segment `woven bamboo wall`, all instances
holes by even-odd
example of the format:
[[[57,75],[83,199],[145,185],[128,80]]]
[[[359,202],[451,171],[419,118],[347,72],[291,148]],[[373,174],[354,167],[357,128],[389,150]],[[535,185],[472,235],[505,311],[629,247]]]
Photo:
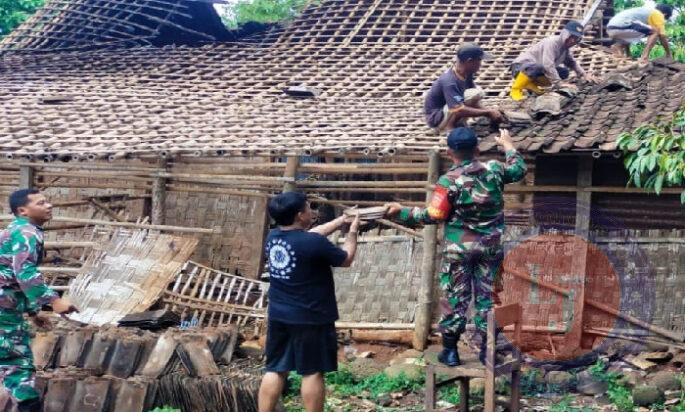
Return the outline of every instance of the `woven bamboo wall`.
[[[654,324],[677,331],[685,331],[685,235],[685,231],[622,231],[610,233],[594,232],[589,248],[585,295],[587,299],[603,303]],[[341,320],[360,322],[413,323],[419,288],[422,242],[388,236],[386,240],[359,244],[357,259],[351,268],[335,270],[336,292]],[[576,251],[570,243],[571,237],[558,235],[549,241],[534,242],[516,253],[508,254],[508,265],[525,268],[531,275],[530,265],[538,264],[541,269],[535,275],[538,279],[572,289],[575,280],[572,276],[572,258]],[[541,288],[532,288],[526,283],[507,274],[504,278],[504,292],[501,297],[504,302],[524,302],[525,323],[529,326],[564,328],[562,302],[558,295]],[[584,327],[597,328],[628,328],[631,326],[586,305]],[[505,249],[508,253],[520,246],[521,241],[536,235],[539,231],[521,226],[511,226],[507,229]],[[435,295],[438,299],[442,295],[436,285]],[[440,317],[436,309],[434,321]]]
[[[359,244],[355,261],[352,267],[345,269],[335,269],[336,295],[341,321],[364,322],[413,323],[420,281],[420,269],[422,252],[422,242],[406,236],[391,236],[382,241],[364,242]]]
[[[221,233],[210,235],[203,235],[192,259],[218,270],[242,275],[252,278],[256,278],[260,269],[264,235],[266,227],[266,206],[267,202],[265,198],[199,193],[169,192],[166,197],[165,208],[165,220],[166,224],[219,229]]]

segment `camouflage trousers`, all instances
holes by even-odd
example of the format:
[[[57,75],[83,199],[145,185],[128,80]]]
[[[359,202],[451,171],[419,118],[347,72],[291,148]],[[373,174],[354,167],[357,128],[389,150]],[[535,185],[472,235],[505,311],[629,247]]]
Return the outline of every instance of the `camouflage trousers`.
[[[0,378],[4,387],[16,402],[20,402],[40,398],[35,388],[35,371],[33,354],[30,345],[30,329],[21,313],[0,311]]]
[[[458,335],[464,332],[467,321],[467,311],[473,295],[475,298],[475,305],[474,323],[479,331],[486,332],[487,328],[487,315],[497,297],[495,293],[496,285],[500,280],[498,275],[503,259],[503,248],[498,244],[494,246],[484,247],[480,246],[451,253],[444,258],[439,276],[439,281],[443,294],[440,301],[441,313],[439,328],[442,334]]]

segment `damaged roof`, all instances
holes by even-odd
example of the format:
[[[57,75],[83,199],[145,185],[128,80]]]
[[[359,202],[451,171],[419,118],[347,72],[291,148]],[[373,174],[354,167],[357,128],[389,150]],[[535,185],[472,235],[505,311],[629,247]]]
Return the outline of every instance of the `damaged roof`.
[[[563,90],[558,93],[549,93],[536,99],[530,99],[521,106],[511,108],[519,112],[521,120],[511,126],[514,142],[519,149],[529,152],[555,153],[570,150],[589,150],[612,151],[617,149],[617,139],[621,133],[633,130],[642,124],[673,113],[682,108],[685,98],[685,64],[662,59],[652,62],[647,68],[640,68],[635,64],[627,70],[607,73],[597,85],[585,85],[578,90]],[[481,150],[488,150],[495,146],[494,140],[487,138],[481,145]],[[532,118],[528,121],[524,120],[523,112]]]
[[[456,44],[476,40],[496,57],[486,62],[477,80],[490,98],[504,100],[510,80],[508,64],[530,43],[555,32],[569,19],[581,17],[591,1],[566,0],[543,2],[532,0],[446,2],[422,0],[410,4],[403,0],[330,0],[309,8],[287,27],[236,42],[203,39],[203,44],[165,44],[161,31],[174,29],[172,37],[198,30],[198,25],[182,29],[186,16],[162,20],[153,13],[130,17],[133,22],[153,22],[153,31],[130,28],[124,40],[103,45],[103,38],[82,37],[91,32],[79,32],[70,21],[68,4],[98,5],[102,0],[60,0],[63,14],[43,14],[22,26],[17,35],[3,42],[0,51],[0,153],[10,158],[67,159],[122,158],[148,156],[278,155],[352,152],[375,157],[398,153],[421,155],[441,145],[442,138],[424,125],[422,96],[436,77],[452,63]],[[559,114],[535,115],[533,122],[519,122],[514,128],[517,145],[530,152],[594,148],[611,151],[610,142],[632,113],[634,122],[683,103],[680,66],[671,65],[631,73],[629,90],[616,87],[583,89],[574,99],[559,105]],[[610,72],[623,62],[597,48],[584,45],[575,52],[580,63],[597,74]],[[137,6],[160,12],[168,7],[192,14],[191,0],[136,0]],[[484,150],[493,147],[489,128],[478,127]],[[208,36],[220,37],[214,26]],[[645,79],[642,83],[632,79],[638,75]]]

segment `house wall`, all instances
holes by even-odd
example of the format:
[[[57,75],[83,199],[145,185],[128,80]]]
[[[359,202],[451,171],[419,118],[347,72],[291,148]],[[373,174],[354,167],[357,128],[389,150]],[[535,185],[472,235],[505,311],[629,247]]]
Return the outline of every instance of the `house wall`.
[[[165,224],[181,226],[219,229],[219,233],[212,235],[200,235],[200,241],[192,259],[213,268],[256,278],[260,270],[263,236],[266,226],[266,199],[240,196],[182,191],[184,186],[180,185],[176,190],[167,192],[165,203]],[[37,172],[36,183],[39,188],[45,188],[44,192],[55,205],[55,216],[111,220],[108,216],[91,204],[60,206],[64,202],[83,200],[95,196],[118,195],[140,196],[150,194],[152,180],[147,173],[121,172],[121,177],[113,176],[118,173],[86,169],[72,173],[99,175],[110,173],[112,178],[93,177],[87,178],[68,177],[66,170],[49,168],[50,176]],[[9,214],[8,195],[18,187],[19,170],[17,163],[0,163],[0,213]],[[124,213],[134,220],[149,215],[150,198],[126,202]],[[88,237],[93,229],[78,228],[59,231],[59,240],[82,240]],[[152,167],[152,163],[120,160],[106,165],[126,167]],[[192,169],[193,165],[179,164],[170,166],[170,172],[184,173]],[[47,240],[55,240],[58,232],[47,230]],[[196,189],[213,185],[195,183],[189,186]],[[54,223],[47,227],[64,227],[67,223]],[[64,176],[53,176],[63,172]],[[100,164],[93,161],[92,166]]]

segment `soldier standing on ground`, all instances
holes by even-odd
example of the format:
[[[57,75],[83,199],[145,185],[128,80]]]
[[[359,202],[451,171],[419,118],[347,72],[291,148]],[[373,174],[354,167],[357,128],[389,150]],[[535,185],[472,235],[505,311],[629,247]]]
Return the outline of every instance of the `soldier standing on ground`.
[[[439,283],[445,294],[440,303],[442,314],[439,326],[443,341],[443,350],[439,356],[439,361],[449,366],[460,365],[457,343],[466,326],[466,312],[471,300],[473,287],[475,298],[475,325],[483,337],[479,357],[481,362],[485,362],[487,314],[493,305],[495,279],[503,259],[501,240],[504,229],[503,200],[504,184],[520,181],[525,176],[526,166],[522,157],[515,149],[506,130],[502,130],[497,142],[505,151],[506,162],[493,161],[483,162],[478,160],[477,138],[472,129],[462,127],[453,130],[448,137],[448,155],[455,164],[437,182],[430,204],[427,208],[406,208],[397,203],[388,204],[388,215],[405,224],[433,224],[446,222],[442,268],[439,275]]]
[[[57,314],[67,314],[77,310],[66,298],[60,298],[58,294],[45,284],[43,277],[38,268],[42,260],[44,251],[42,226],[52,218],[52,206],[38,190],[24,189],[10,194],[10,208],[16,219],[5,229],[0,232],[0,376],[3,385],[17,404],[19,412],[41,411],[42,407],[39,393],[35,390],[35,370],[30,343],[30,328],[24,318],[26,313],[38,327],[50,327],[50,319],[39,313],[42,306],[50,305]]]

